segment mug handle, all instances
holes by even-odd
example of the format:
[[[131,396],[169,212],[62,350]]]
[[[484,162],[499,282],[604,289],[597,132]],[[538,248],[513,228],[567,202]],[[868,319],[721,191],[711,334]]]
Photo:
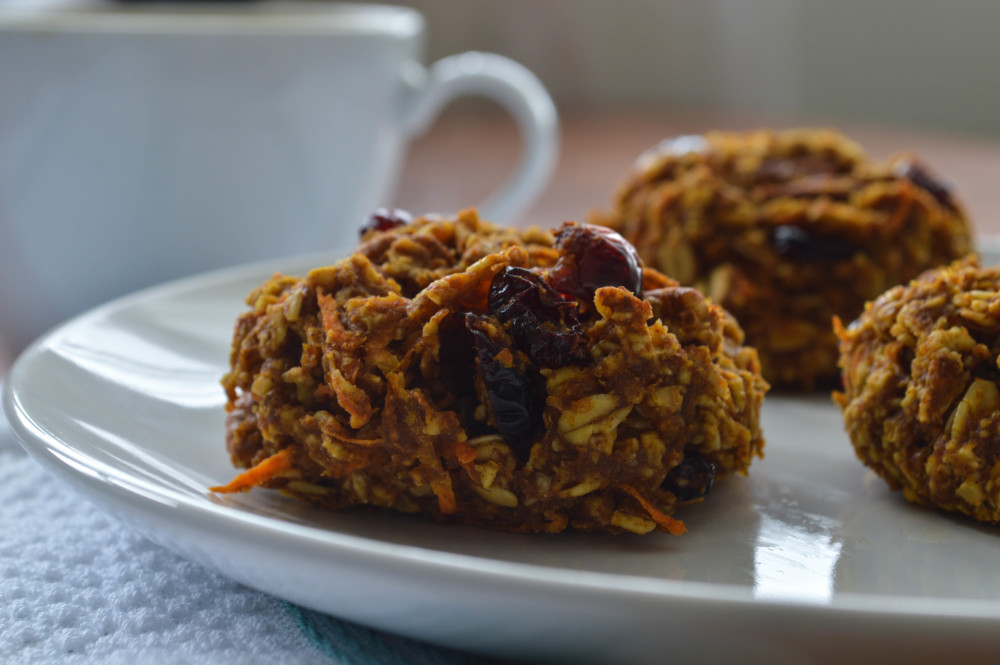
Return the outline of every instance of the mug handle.
[[[410,137],[426,131],[442,108],[457,97],[468,94],[482,95],[497,102],[512,114],[522,134],[524,146],[520,160],[514,172],[480,207],[481,217],[497,223],[512,223],[539,197],[552,174],[558,154],[558,120],[555,105],[539,79],[521,64],[497,54],[474,52],[467,52],[438,60],[428,69],[415,62],[410,62],[404,72],[404,80],[410,91],[403,106],[402,130]]]

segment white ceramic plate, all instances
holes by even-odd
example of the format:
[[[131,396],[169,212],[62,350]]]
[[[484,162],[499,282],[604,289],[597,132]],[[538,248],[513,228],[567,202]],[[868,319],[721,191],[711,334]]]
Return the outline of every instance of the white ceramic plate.
[[[733,663],[994,662],[1000,629],[1000,530],[907,504],[855,460],[836,409],[826,396],[799,398],[768,396],[765,407],[766,458],[754,464],[751,476],[720,483],[710,500],[681,513],[690,530],[686,536],[517,535],[435,524],[413,517],[365,512],[325,513],[264,491],[220,499],[205,490],[234,476],[224,449],[221,377],[225,369],[232,324],[247,292],[277,268],[295,274],[334,257],[330,254],[224,271],[169,284],[108,304],[55,330],[30,348],[12,368],[3,401],[10,419],[28,451],[50,470],[151,540],[246,584],[309,607],[432,642],[503,657],[530,657],[565,662],[729,662]]]

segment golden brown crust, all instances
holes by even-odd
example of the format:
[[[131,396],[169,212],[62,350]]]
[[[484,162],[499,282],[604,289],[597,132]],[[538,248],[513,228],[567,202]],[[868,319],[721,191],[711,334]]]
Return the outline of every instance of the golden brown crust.
[[[356,253],[366,256],[387,277],[397,282],[403,295],[411,297],[441,277],[464,270],[484,257],[514,246],[520,246],[527,252],[531,265],[550,267],[556,260],[555,239],[552,233],[535,228],[523,229],[496,226],[480,218],[475,209],[466,209],[453,217],[435,216],[420,217],[409,224],[386,231],[369,231],[364,235]]]
[[[967,216],[960,203],[909,156],[898,156],[885,163],[869,159],[858,145],[832,130],[805,130],[714,133],[671,140],[642,155],[617,192],[612,212],[592,220],[612,226],[636,246],[645,261],[685,285],[694,286],[731,312],[742,324],[749,344],[758,349],[765,377],[776,386],[811,389],[836,378],[837,341],[829,323],[834,315],[849,321],[858,315],[866,301],[930,268],[963,256],[971,249]]]
[[[1000,270],[980,268],[973,257],[926,273],[908,285],[893,288],[865,307],[863,315],[847,329],[839,328],[844,391],[834,395],[843,410],[847,431],[860,459],[911,501],[963,513],[985,522],[1000,522],[1000,356]]]
[[[422,219],[410,227],[372,234],[355,254],[331,266],[315,269],[302,280],[277,275],[248,296],[249,310],[235,326],[231,371],[224,379],[230,415],[227,445],[236,466],[253,467],[291,448],[292,467],[269,478],[262,484],[328,508],[369,505],[430,514],[433,518],[517,531],[554,532],[568,528],[616,532],[683,531],[683,525],[669,517],[678,505],[694,499],[664,485],[667,475],[693,459],[714,465],[718,478],[745,471],[764,446],[758,416],[765,389],[754,350],[742,346],[742,334],[732,317],[694,290],[681,287],[650,269],[644,272],[644,299],[622,288],[599,287],[590,303],[579,303],[585,360],[548,367],[534,361],[486,302],[493,276],[512,265],[543,271],[559,257],[550,233],[498,230],[467,212],[454,219]],[[541,414],[541,427],[520,441],[499,434],[483,363],[526,377]],[[490,351],[477,356],[462,347],[474,333]],[[424,254],[411,250],[414,244],[435,249]],[[455,261],[451,268],[437,260],[440,255]]]

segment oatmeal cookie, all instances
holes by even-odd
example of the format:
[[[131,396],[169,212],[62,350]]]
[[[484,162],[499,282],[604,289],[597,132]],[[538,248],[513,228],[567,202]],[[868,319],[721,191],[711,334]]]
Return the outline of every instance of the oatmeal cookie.
[[[924,274],[907,285],[893,288],[866,306],[861,317],[846,329],[838,324],[844,392],[835,394],[835,401],[842,407],[846,428],[859,459],[881,476],[892,489],[901,489],[908,500],[966,514],[985,522],[1000,522],[1000,304],[1000,270],[981,268],[973,257]]]
[[[715,133],[671,139],[642,155],[619,189],[611,213],[595,215],[593,221],[613,227],[634,244],[645,261],[685,285],[694,286],[731,312],[745,329],[748,343],[758,349],[765,377],[777,387],[809,389],[832,382],[837,376],[837,340],[830,326],[833,315],[852,321],[868,300],[930,268],[958,259],[970,251],[970,234],[965,211],[953,193],[912,156],[903,154],[883,163],[869,158],[858,145],[833,130],[804,130]]]
[[[236,323],[229,372],[223,381],[228,397],[227,447],[236,466],[250,469],[217,491],[239,491],[262,485],[333,510],[366,505],[429,515],[435,519],[523,532],[557,532],[567,528],[613,532],[685,531],[683,523],[669,516],[679,505],[702,499],[717,479],[745,471],[764,446],[758,415],[766,387],[754,349],[742,346],[743,334],[732,317],[698,293],[642,266],[632,247],[610,229],[568,223],[556,232],[504,230],[482,222],[470,210],[454,219],[429,218],[369,228],[358,251],[336,264],[312,270],[304,279],[277,275],[249,294],[250,309]]]

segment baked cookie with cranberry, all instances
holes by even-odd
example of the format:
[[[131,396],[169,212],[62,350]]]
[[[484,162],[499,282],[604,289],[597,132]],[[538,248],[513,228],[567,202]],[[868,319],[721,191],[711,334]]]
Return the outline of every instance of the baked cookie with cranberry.
[[[229,372],[222,381],[228,396],[227,447],[235,465],[248,470],[218,492],[233,492],[263,486],[330,509],[369,506],[428,515],[435,519],[523,532],[557,532],[568,528],[591,531],[684,533],[685,526],[671,515],[682,505],[702,499],[719,479],[745,472],[764,444],[758,415],[766,388],[754,350],[742,345],[743,334],[733,317],[698,293],[646,268],[630,245],[608,228],[567,223],[553,233],[499,229],[466,212],[455,218],[425,218],[370,225],[357,252],[335,264],[314,269],[302,278],[277,275],[249,294],[249,309],[236,322]]]
[[[634,244],[645,262],[684,284],[696,287],[737,317],[745,331],[748,343],[758,349],[765,378],[778,387],[811,389],[837,380],[837,339],[830,326],[833,315],[849,321],[859,315],[865,302],[931,268],[964,256],[972,248],[967,214],[952,190],[911,155],[901,155],[884,162],[870,158],[855,142],[832,130],[801,129],[784,131],[717,132],[668,140],[642,155],[619,188],[611,211],[594,219],[613,228]]]

